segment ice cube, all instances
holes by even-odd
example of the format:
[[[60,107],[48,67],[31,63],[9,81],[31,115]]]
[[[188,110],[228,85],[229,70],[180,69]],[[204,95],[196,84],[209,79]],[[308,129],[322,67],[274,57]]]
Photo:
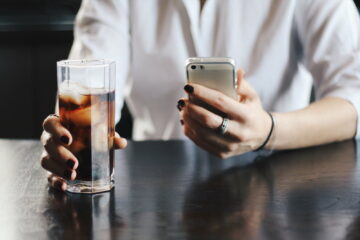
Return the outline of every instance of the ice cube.
[[[91,110],[92,112],[91,105],[90,106],[76,109],[72,111],[69,112],[68,116],[68,120],[73,123],[76,127],[82,127],[91,126],[91,120],[92,122],[91,115]]]
[[[63,100],[67,101],[71,101],[73,103],[79,105],[83,105],[85,101],[87,101],[86,96],[87,98],[90,93],[90,89],[87,88],[83,86],[78,83],[76,83],[69,81],[65,81],[59,85],[59,94]]]

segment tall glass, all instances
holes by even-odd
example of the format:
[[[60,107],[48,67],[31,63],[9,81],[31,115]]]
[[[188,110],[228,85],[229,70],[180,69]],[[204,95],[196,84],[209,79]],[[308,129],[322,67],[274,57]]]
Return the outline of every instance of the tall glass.
[[[59,110],[61,122],[71,133],[73,140],[71,144],[68,148],[75,156],[79,162],[76,179],[72,181],[68,181],[68,186],[67,191],[77,193],[94,193],[108,191],[114,186],[114,156],[113,143],[115,131],[114,129],[115,101],[115,62],[110,60],[64,60],[57,62],[58,91],[59,99]]]

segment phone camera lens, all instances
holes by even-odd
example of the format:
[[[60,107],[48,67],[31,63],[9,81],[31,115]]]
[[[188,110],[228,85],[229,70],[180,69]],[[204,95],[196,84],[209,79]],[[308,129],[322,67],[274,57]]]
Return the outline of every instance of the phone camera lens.
[[[195,70],[197,68],[195,67],[197,66],[193,65],[192,64],[191,69]]]

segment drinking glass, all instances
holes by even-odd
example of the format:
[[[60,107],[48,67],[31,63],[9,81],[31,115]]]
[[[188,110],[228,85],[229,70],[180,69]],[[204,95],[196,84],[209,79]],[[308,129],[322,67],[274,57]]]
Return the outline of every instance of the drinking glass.
[[[115,61],[104,59],[97,60],[64,60],[57,62],[58,95],[59,101],[59,114],[61,122],[65,128],[69,130],[72,136],[72,140],[71,144],[68,148],[80,162],[76,170],[77,174],[75,180],[67,182],[68,186],[67,191],[75,193],[94,193],[108,191],[114,186],[114,154],[113,145],[115,130],[114,131],[115,97]]]

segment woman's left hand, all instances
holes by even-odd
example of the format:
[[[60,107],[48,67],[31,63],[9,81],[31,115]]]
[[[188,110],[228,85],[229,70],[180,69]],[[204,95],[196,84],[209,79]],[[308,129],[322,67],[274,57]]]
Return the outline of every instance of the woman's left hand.
[[[262,145],[270,132],[271,124],[271,119],[267,112],[263,109],[260,99],[255,90],[245,81],[242,70],[238,70],[237,74],[238,80],[237,94],[240,96],[238,101],[231,98],[218,91],[213,90],[197,84],[189,84],[185,86],[185,90],[192,99],[197,99],[203,101],[219,110],[225,114],[229,120],[226,130],[223,135],[219,129],[223,121],[222,117],[198,105],[187,99],[183,99],[179,100],[178,105],[181,121],[185,135],[187,136],[199,146],[211,153],[221,158],[226,158],[243,153],[255,150]]]

